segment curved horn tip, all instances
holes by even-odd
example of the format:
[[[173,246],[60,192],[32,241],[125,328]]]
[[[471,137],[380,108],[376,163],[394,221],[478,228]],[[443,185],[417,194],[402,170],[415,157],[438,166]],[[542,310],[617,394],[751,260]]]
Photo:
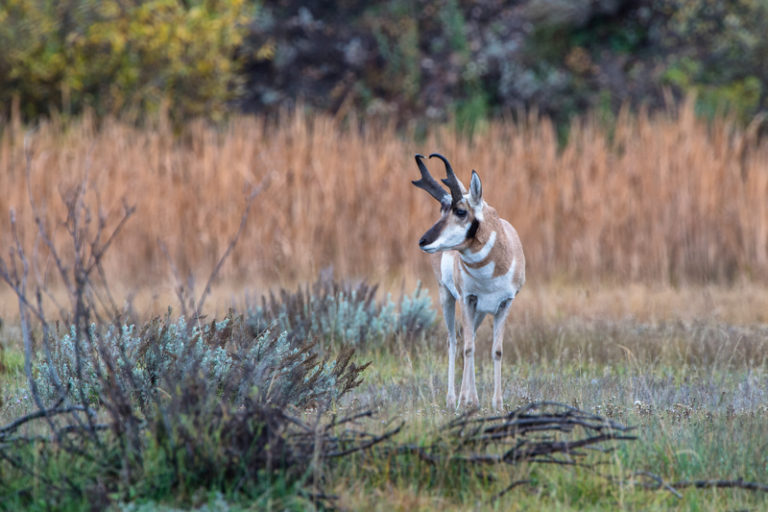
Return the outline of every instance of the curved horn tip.
[[[423,154],[418,153],[413,156],[417,159],[421,159],[426,158]]]
[[[441,154],[439,153],[433,153],[429,155],[429,157],[430,159],[434,157],[437,157],[443,160],[444,161],[448,159]]]

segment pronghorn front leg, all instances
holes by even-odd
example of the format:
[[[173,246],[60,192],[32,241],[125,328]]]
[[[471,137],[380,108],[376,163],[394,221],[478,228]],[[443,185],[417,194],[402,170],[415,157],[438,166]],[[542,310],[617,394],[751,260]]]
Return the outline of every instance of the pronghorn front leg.
[[[503,351],[503,341],[505,322],[512,303],[512,299],[508,299],[502,302],[494,316],[493,335],[492,356],[494,367],[494,390],[492,403],[494,410],[499,411],[503,409],[503,401],[501,385],[501,366]]]
[[[441,305],[446,326],[448,333],[448,377],[446,403],[447,407],[452,408],[456,406],[455,383],[455,370],[456,348],[455,309],[455,299],[448,289],[444,286],[440,286],[439,292]]]
[[[459,399],[459,405],[478,407],[479,401],[475,381],[474,361],[477,307],[477,296],[470,296],[464,298],[462,307],[463,317],[464,347],[463,356],[464,362],[461,389]]]

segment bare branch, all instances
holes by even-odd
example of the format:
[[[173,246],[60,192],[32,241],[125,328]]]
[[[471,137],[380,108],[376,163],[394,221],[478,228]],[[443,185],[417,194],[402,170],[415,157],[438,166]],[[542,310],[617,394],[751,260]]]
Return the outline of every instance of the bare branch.
[[[48,248],[58,270],[63,282],[71,297],[74,292],[72,284],[69,278],[69,271],[63,263],[55,247],[52,239],[47,230],[39,209],[35,202],[31,186],[31,171],[32,167],[31,158],[31,150],[29,146],[29,140],[25,137],[24,147],[25,155],[25,171],[27,187],[27,192],[31,207],[40,236]]]
[[[94,410],[86,408],[82,406],[73,406],[60,409],[57,405],[61,405],[61,399],[58,404],[49,409],[41,409],[33,413],[20,417],[9,424],[0,428],[0,436],[5,436],[13,432],[21,426],[28,422],[39,418],[71,413],[75,411],[83,411],[89,414],[96,414]]]
[[[182,317],[188,318],[187,302],[188,298],[191,304],[192,303],[192,299],[188,297],[188,293],[187,288],[183,284],[180,273],[171,256],[166,245],[162,240],[158,240],[161,251],[164,255],[171,269],[176,285],[174,291],[180,304]]]
[[[698,488],[738,488],[753,491],[765,492],[768,493],[768,485],[744,480],[740,478],[733,480],[706,480],[684,481],[679,481],[668,484],[672,487],[677,488],[693,487]]]
[[[740,478],[733,480],[710,479],[698,480],[685,480],[673,482],[668,482],[658,475],[648,471],[637,471],[632,476],[650,479],[653,482],[633,482],[637,485],[652,490],[665,489],[679,498],[684,497],[676,490],[691,487],[702,489],[709,488],[736,488],[759,492],[764,492],[768,493],[768,485],[744,480]]]
[[[357,452],[365,450],[383,441],[392,437],[400,432],[405,423],[404,419],[396,428],[386,432],[382,435],[373,437],[361,444],[345,449],[323,454],[323,458],[333,458],[345,456]]]
[[[217,263],[210,275],[200,298],[195,309],[195,317],[199,317],[206,299],[210,292],[211,287],[214,280],[217,276],[223,264],[237,243],[241,235],[245,228],[249,213],[255,199],[268,184],[272,173],[268,173],[257,186],[253,188],[246,200],[246,206],[241,217],[241,221],[238,230],[230,241],[225,251]]]
[[[521,485],[529,484],[533,483],[533,480],[527,479],[518,480],[514,481],[504,489],[498,493],[491,497],[490,502],[494,502],[500,498],[505,494],[515,488]]]
[[[46,410],[39,392],[36,381],[32,373],[33,347],[31,328],[27,314],[29,308],[27,306],[28,302],[26,298],[26,283],[28,275],[29,267],[18,233],[15,215],[12,210],[10,219],[11,225],[11,231],[17,256],[22,267],[22,272],[20,276],[15,269],[16,281],[12,286],[16,292],[19,304],[20,323],[21,327],[25,358],[24,363],[24,367],[31,394],[35,403],[39,410],[44,412]],[[43,413],[53,431],[55,428],[52,417]]]
[[[104,254],[130,218],[136,212],[136,205],[129,206],[124,203],[124,213],[117,225],[104,243],[100,247],[98,244],[98,238],[94,240],[91,247],[90,261],[85,270],[85,274],[90,274],[94,267],[100,264]],[[100,225],[97,233],[101,233],[104,226]]]

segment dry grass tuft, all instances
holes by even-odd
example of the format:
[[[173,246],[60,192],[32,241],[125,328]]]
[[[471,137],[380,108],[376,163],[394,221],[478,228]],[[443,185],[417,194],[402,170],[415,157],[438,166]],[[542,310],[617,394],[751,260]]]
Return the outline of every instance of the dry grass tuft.
[[[484,181],[486,200],[517,227],[525,247],[531,281],[594,280],[676,283],[765,279],[768,269],[768,147],[754,136],[755,129],[739,130],[723,119],[709,125],[695,118],[691,101],[675,112],[653,114],[621,112],[611,134],[590,118],[573,124],[568,145],[559,149],[555,129],[548,120],[532,116],[521,122],[497,121],[471,141],[448,129],[437,129],[421,144],[389,127],[347,126],[327,116],[285,115],[277,124],[250,117],[237,117],[218,129],[201,122],[191,123],[180,136],[161,120],[141,128],[110,118],[98,124],[88,116],[66,124],[53,120],[28,133],[17,121],[6,124],[0,136],[0,217],[3,242],[7,234],[9,208],[15,208],[30,247],[35,244],[25,178],[24,139],[28,140],[32,163],[30,187],[48,222],[61,217],[60,196],[89,173],[92,204],[119,205],[122,197],[139,208],[112,252],[108,271],[127,284],[151,283],[169,273],[159,242],[163,242],[182,273],[210,269],[238,226],[247,188],[271,172],[270,187],[259,197],[246,231],[224,272],[226,279],[269,285],[287,285],[313,278],[320,269],[332,264],[338,276],[359,276],[386,282],[430,276],[427,260],[417,249],[416,241],[438,215],[435,203],[409,182],[418,175],[411,155],[438,151],[450,157],[462,180],[475,167]],[[60,243],[66,236],[60,226],[50,225]]]

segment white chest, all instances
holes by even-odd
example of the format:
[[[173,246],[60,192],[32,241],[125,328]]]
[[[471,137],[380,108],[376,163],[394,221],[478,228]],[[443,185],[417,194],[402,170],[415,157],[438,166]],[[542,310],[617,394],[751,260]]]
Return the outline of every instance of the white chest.
[[[477,297],[477,311],[492,314],[497,311],[502,302],[515,297],[519,290],[514,283],[513,277],[515,273],[517,263],[514,259],[509,269],[503,274],[494,277],[495,263],[491,262],[481,268],[474,268],[461,266],[459,271],[462,275],[462,295],[467,296],[472,295]]]
[[[457,263],[458,253],[451,251],[443,253],[441,260],[441,282],[456,300],[461,300],[462,296],[472,295],[477,297],[477,308],[480,312],[492,314],[496,312],[503,301],[515,297],[519,289],[514,283],[514,277],[517,262],[513,261],[511,266],[505,274],[494,277],[495,262],[491,261],[487,265],[477,268],[466,267]],[[461,291],[457,285],[457,277],[454,272],[460,272]]]

